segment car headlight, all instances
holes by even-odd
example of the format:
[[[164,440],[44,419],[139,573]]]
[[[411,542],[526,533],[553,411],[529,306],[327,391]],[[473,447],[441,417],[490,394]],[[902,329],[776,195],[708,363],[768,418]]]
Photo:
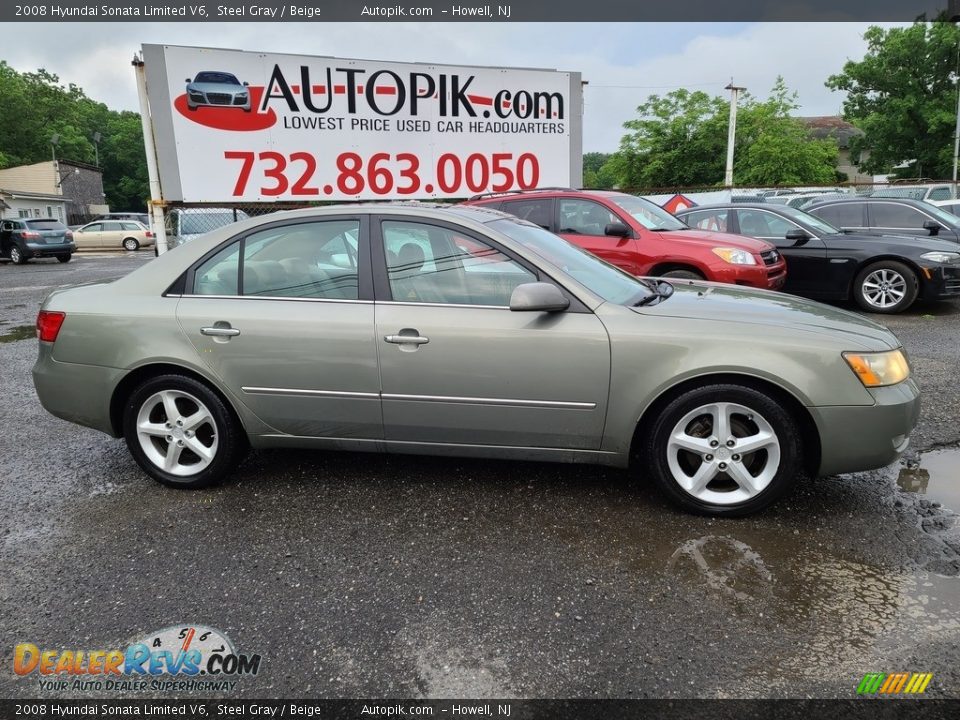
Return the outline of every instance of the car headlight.
[[[935,263],[950,263],[960,261],[960,253],[949,252],[945,251],[932,251],[921,255],[921,258]]]
[[[905,380],[911,375],[909,365],[903,351],[898,349],[893,351],[860,353],[850,352],[842,353],[844,359],[866,388],[894,385]]]
[[[738,265],[757,265],[756,261],[752,254],[744,250],[734,248],[718,247],[712,249],[712,252],[728,263]]]

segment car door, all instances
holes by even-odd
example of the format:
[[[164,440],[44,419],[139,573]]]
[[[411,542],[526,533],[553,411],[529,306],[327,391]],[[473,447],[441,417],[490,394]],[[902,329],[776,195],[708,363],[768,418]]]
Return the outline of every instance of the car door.
[[[74,233],[74,241],[78,249],[91,249],[100,247],[102,242],[100,236],[103,229],[103,223],[95,222],[84,226]]]
[[[887,234],[914,235],[924,237],[930,237],[930,230],[922,226],[927,222],[936,222],[942,228],[941,224],[930,216],[911,206],[890,202],[877,201],[868,204],[867,208],[869,225],[872,230]]]
[[[828,296],[837,294],[830,277],[826,245],[822,240],[798,224],[771,211],[749,208],[737,208],[735,212],[739,234],[764,240],[776,246],[787,262],[787,279],[783,291],[807,296]],[[808,237],[787,239],[786,235],[791,231],[801,231]]]
[[[8,220],[0,222],[0,256],[5,257],[9,257],[10,251],[10,247],[12,243],[12,237],[16,227],[16,221]]]
[[[534,267],[519,260],[490,239],[448,223],[383,216],[373,221],[373,238],[376,296],[376,336],[379,349],[385,439],[396,449],[410,443],[585,449],[600,449],[609,387],[610,350],[606,330],[596,316],[579,308],[558,313],[510,311],[508,302],[515,286],[542,279]]]
[[[366,223],[362,217],[345,215],[276,223],[239,238],[207,256],[186,274],[185,293],[177,307],[178,321],[197,351],[198,358],[226,387],[261,419],[281,433],[306,437],[376,441],[382,438],[379,379]]]
[[[500,205],[500,210],[516,216],[550,231],[554,231],[555,203],[554,198],[523,198],[525,199],[507,200]]]
[[[102,231],[99,236],[99,247],[111,249],[116,249],[121,247],[124,234],[121,222],[117,221],[108,221],[103,223]]]
[[[631,224],[603,204],[587,199],[560,197],[557,202],[557,233],[566,240],[635,275],[642,271],[638,262],[637,241],[632,237],[608,236],[605,232],[606,226],[613,223],[623,224],[630,228]]]

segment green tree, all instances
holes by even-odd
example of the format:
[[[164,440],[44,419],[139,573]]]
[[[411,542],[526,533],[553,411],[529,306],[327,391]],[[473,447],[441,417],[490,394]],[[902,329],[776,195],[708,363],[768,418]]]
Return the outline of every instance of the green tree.
[[[842,72],[828,78],[826,85],[834,90],[845,91],[844,116],[864,131],[864,136],[851,141],[851,152],[870,151],[862,166],[867,172],[888,172],[895,166],[905,162],[911,163],[902,176],[950,177],[953,160],[953,137],[956,115],[959,28],[948,22],[916,22],[913,26],[887,29],[871,26],[863,36],[869,46],[862,61],[847,61]]]
[[[616,178],[612,170],[610,163],[613,156],[607,153],[592,152],[583,154],[583,187],[593,189],[612,189],[616,183]]]
[[[652,95],[638,109],[639,117],[623,124],[629,132],[622,140],[620,149],[609,162],[618,184],[626,188],[713,186],[722,184],[725,170],[730,100],[700,91],[678,89],[664,96]],[[796,94],[787,89],[779,77],[769,99],[762,102],[747,94],[742,95],[738,107],[737,134],[735,147],[734,182],[740,185],[814,184],[834,182],[838,150],[835,141],[811,141],[803,124],[790,114],[797,108]]]
[[[43,69],[33,72],[21,73],[0,60],[0,168],[45,161],[51,158],[51,137],[58,135],[57,157],[93,164],[97,158],[92,136],[98,131],[102,138],[99,152],[106,198],[111,207],[124,210],[145,210],[148,187],[144,146],[139,114],[113,111],[86,96],[82,89],[72,84],[63,86],[57,76]]]

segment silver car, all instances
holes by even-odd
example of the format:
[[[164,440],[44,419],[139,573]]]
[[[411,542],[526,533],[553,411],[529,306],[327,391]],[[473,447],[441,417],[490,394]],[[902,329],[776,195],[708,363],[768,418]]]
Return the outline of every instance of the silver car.
[[[656,482],[669,498],[693,512],[739,516],[767,507],[803,478],[879,467],[891,462],[905,449],[919,413],[919,393],[897,338],[879,325],[854,314],[788,295],[712,283],[633,278],[529,222],[484,208],[413,205],[318,207],[246,220],[209,233],[114,282],[56,290],[44,301],[38,320],[39,357],[32,373],[39,398],[48,412],[124,440],[145,473],[168,486],[197,488],[225,479],[249,448],[313,448],[556,461],[628,467]]]
[[[191,112],[202,106],[223,107],[237,107],[247,112],[251,111],[251,99],[247,82],[241,83],[236,76],[228,72],[216,71],[203,71],[197,73],[193,79],[186,78],[186,87],[187,107]]]

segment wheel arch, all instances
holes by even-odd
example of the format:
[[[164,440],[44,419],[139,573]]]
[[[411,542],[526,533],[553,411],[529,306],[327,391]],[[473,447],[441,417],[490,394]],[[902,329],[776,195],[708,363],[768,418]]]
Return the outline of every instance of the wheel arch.
[[[140,384],[151,378],[167,374],[176,374],[188,377],[205,385],[211,392],[215,393],[229,410],[241,428],[245,428],[242,417],[232,399],[206,377],[198,372],[182,365],[166,362],[158,362],[140,366],[132,370],[122,378],[115,388],[111,397],[109,410],[110,414],[110,424],[114,437],[121,437],[123,433],[123,409],[130,396]]]
[[[695,272],[702,277],[706,279],[710,274],[708,270],[690,259],[677,259],[675,260],[661,260],[649,270],[649,274],[653,276],[659,276],[667,272],[678,270],[683,270]]]
[[[690,390],[713,384],[735,384],[744,386],[767,394],[789,411],[799,425],[803,450],[802,466],[811,478],[818,474],[821,458],[821,444],[819,432],[815,420],[807,408],[794,394],[784,387],[764,378],[731,372],[702,375],[687,379],[663,389],[644,409],[637,421],[631,441],[629,456],[632,464],[637,458],[643,439],[650,431],[655,420],[666,406],[675,398]]]
[[[910,258],[895,254],[886,253],[870,257],[859,262],[851,275],[847,290],[847,299],[853,298],[856,284],[858,278],[863,271],[870,266],[880,262],[889,261],[897,262],[905,265],[913,271],[917,278],[919,296],[923,298],[924,292],[923,271],[917,263]]]

